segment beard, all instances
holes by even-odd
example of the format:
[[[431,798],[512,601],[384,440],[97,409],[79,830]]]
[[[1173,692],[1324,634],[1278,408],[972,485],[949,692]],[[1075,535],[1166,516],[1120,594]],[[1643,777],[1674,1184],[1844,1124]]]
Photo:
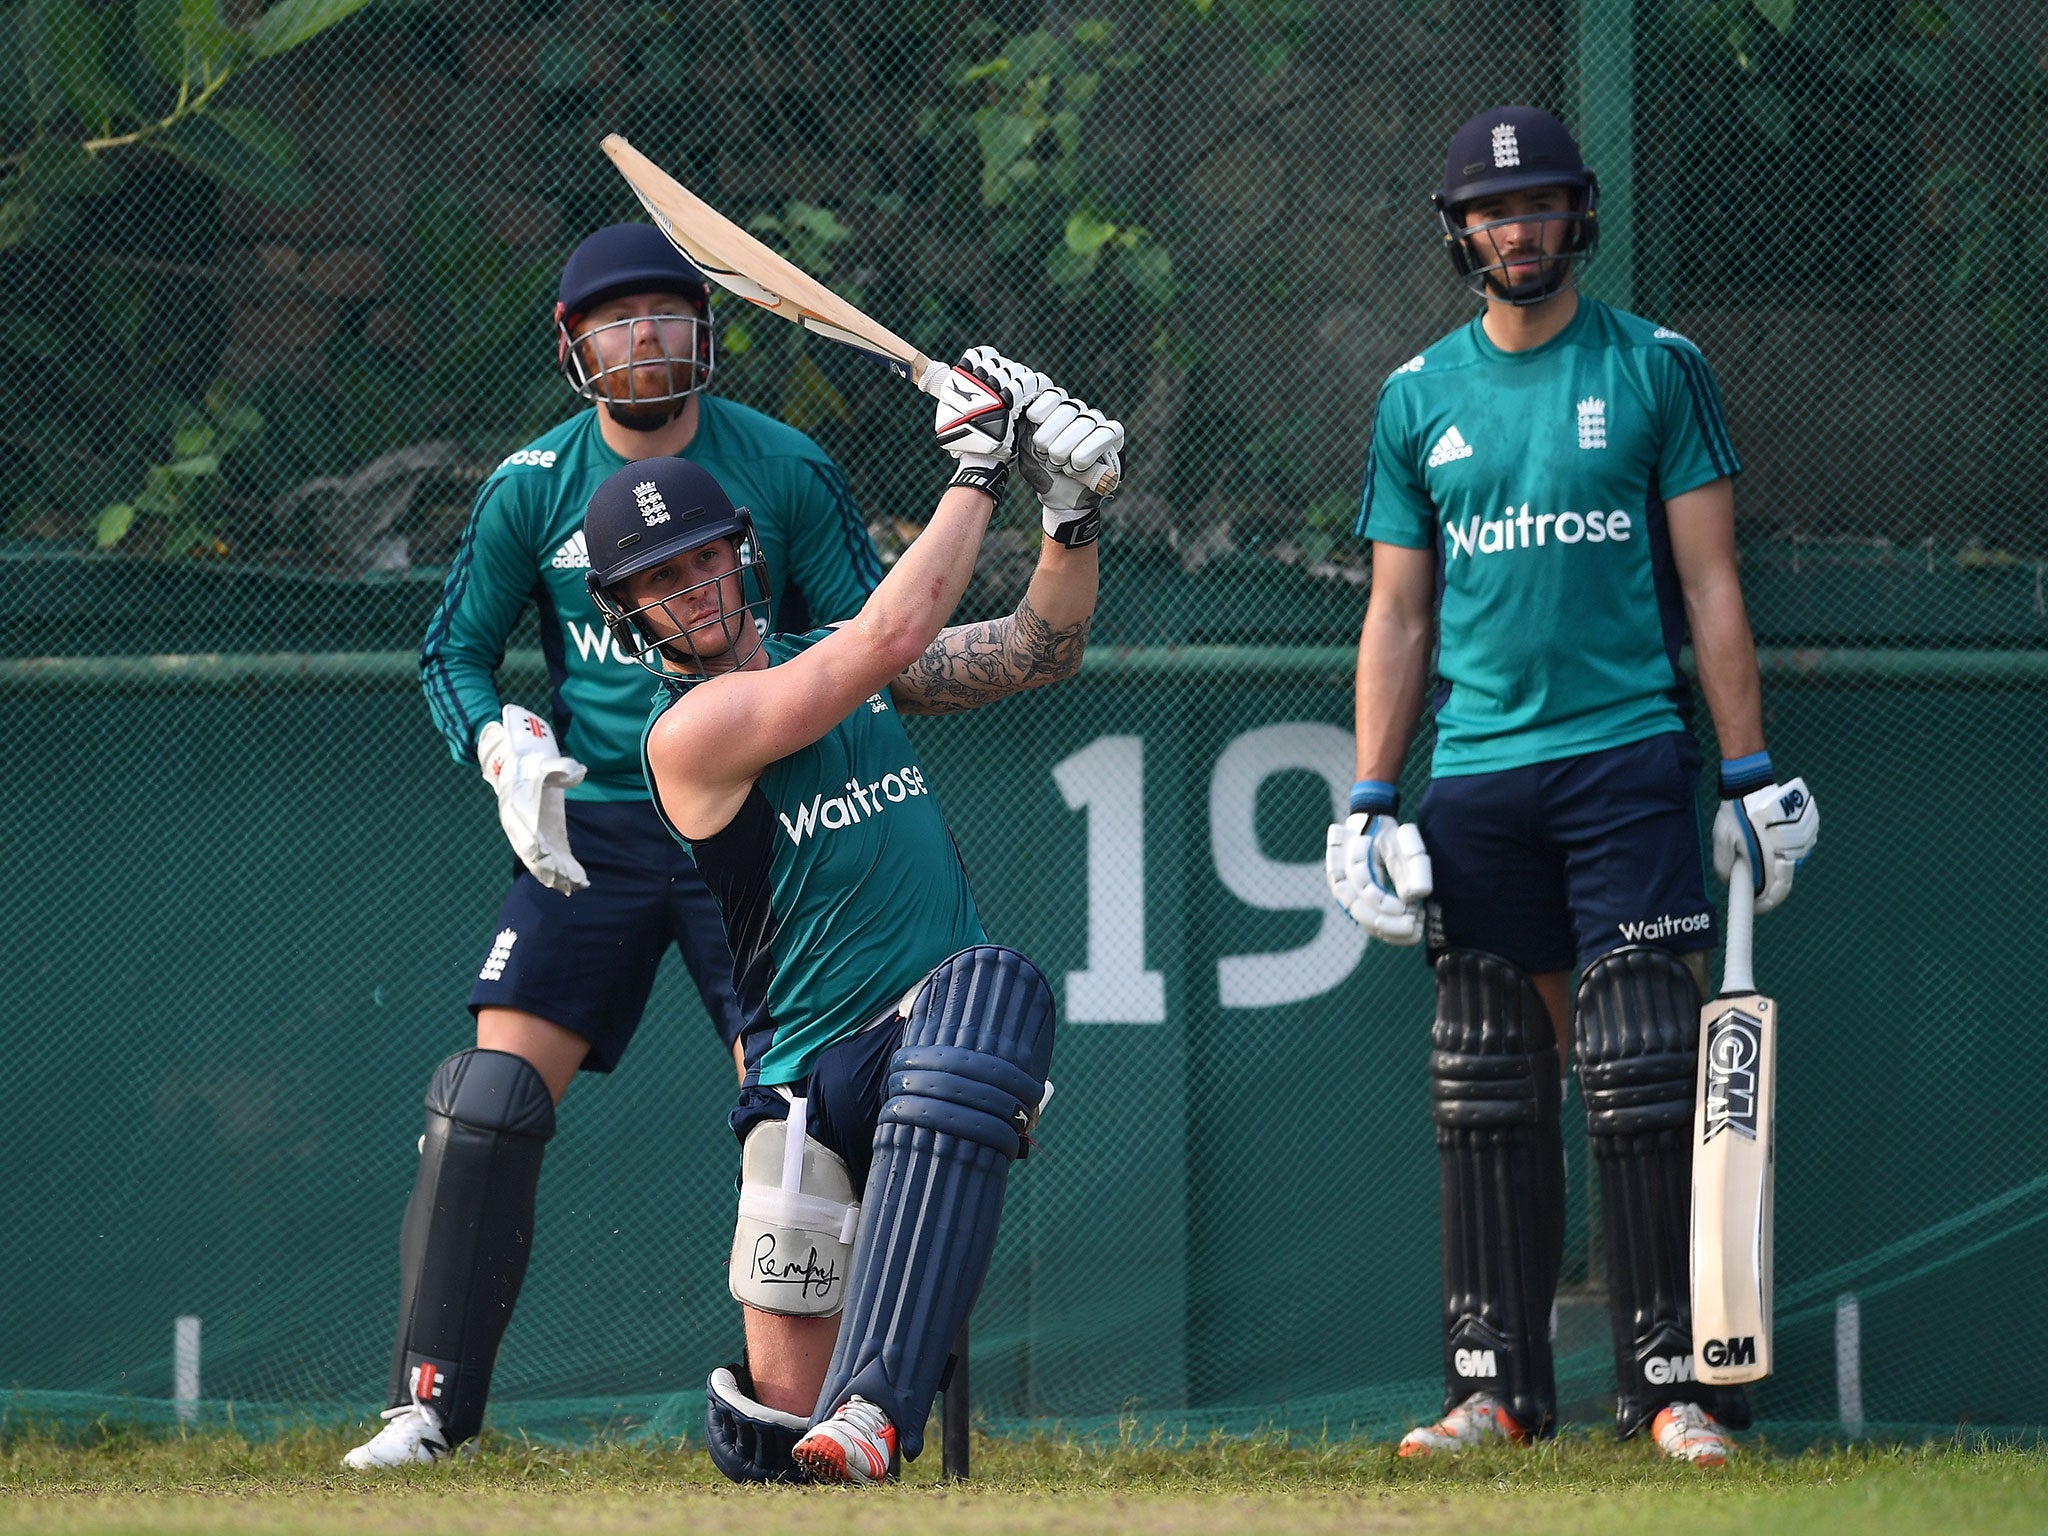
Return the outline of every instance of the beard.
[[[620,426],[630,431],[643,433],[654,432],[667,425],[683,412],[690,397],[686,396],[675,400],[648,404],[630,405],[606,399],[604,403],[612,419]]]

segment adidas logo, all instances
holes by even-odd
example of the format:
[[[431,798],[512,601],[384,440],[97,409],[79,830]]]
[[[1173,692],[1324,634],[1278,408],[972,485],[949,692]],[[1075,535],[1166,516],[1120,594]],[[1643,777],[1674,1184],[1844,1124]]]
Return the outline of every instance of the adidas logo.
[[[1491,147],[1493,166],[1496,170],[1521,165],[1516,130],[1512,124],[1501,124],[1491,129]]]
[[[670,521],[670,514],[656,485],[650,480],[634,485],[633,494],[645,526],[652,527]]]
[[[1582,450],[1601,449],[1607,447],[1607,435],[1604,399],[1590,397],[1578,402],[1576,407],[1578,439],[1578,445]]]
[[[588,555],[585,531],[579,529],[553,554],[551,566],[557,569],[588,569],[591,563]]]
[[[479,979],[485,981],[496,981],[502,979],[507,962],[518,937],[515,930],[507,928],[496,935],[491,949],[479,973]]]
[[[1431,450],[1427,462],[1428,467],[1438,467],[1451,462],[1471,457],[1474,451],[1471,445],[1466,442],[1458,428],[1453,424],[1437,441]]]

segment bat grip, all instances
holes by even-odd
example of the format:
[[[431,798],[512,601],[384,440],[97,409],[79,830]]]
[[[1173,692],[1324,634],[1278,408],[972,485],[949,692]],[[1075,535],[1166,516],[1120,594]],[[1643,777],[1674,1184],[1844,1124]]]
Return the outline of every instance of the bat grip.
[[[1730,874],[1728,910],[1723,973],[1721,990],[1723,994],[1744,994],[1754,990],[1753,961],[1754,884],[1749,862],[1745,854],[1737,854]]]
[[[942,383],[952,371],[951,366],[945,362],[927,360],[921,373],[916,376],[914,382],[920,391],[936,398],[940,397]]]

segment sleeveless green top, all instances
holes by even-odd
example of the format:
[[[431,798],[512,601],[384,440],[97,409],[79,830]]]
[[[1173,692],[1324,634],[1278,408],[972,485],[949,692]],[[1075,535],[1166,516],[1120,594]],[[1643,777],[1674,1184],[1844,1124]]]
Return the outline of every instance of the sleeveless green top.
[[[734,984],[743,1014],[748,1080],[768,1086],[802,1081],[820,1053],[890,1009],[921,977],[951,954],[987,942],[956,847],[886,689],[864,701],[820,740],[768,766],[728,826],[706,839],[686,839],[662,816],[671,833],[686,845],[721,908],[734,963]],[[832,632],[822,629],[765,642],[771,665],[786,661]],[[658,702],[642,736],[642,760],[651,794],[654,779],[646,761],[646,739],[659,717],[685,690],[679,681]]]

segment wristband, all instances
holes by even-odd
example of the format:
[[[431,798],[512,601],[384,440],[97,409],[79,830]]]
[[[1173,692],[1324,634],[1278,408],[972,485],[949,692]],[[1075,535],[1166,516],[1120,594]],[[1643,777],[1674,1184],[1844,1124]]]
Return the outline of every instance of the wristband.
[[[1761,751],[1737,759],[1721,761],[1719,771],[1719,792],[1722,799],[1738,799],[1775,781],[1769,752]]]
[[[1349,799],[1350,812],[1354,814],[1393,815],[1397,813],[1399,796],[1397,785],[1386,781],[1372,780],[1359,780],[1352,786]]]
[[[1046,536],[1055,542],[1070,548],[1082,547],[1097,540],[1100,530],[1100,508],[1092,508],[1082,515],[1056,523],[1053,510],[1045,507],[1042,511],[1042,527]]]
[[[999,462],[991,466],[962,464],[949,482],[948,488],[965,486],[982,492],[999,504],[1002,500],[1009,480],[1009,465]]]

